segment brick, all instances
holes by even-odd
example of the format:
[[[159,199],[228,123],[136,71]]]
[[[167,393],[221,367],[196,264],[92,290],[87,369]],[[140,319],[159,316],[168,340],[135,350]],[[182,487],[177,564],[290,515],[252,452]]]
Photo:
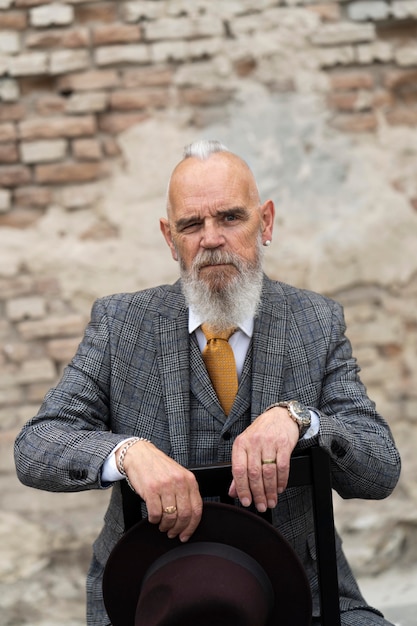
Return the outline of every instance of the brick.
[[[17,81],[13,79],[0,79],[0,101],[5,102],[16,102],[19,98],[19,86]]]
[[[369,44],[361,44],[356,47],[356,57],[359,63],[363,65],[368,65],[374,62],[382,62],[386,63],[394,59],[394,49],[392,43],[381,41],[376,41]]]
[[[16,206],[24,208],[46,208],[52,201],[52,193],[50,189],[46,187],[37,186],[35,187],[20,187],[14,190],[14,202]]]
[[[137,87],[142,87],[169,86],[173,83],[174,72],[171,68],[166,66],[160,67],[150,66],[152,67],[130,68],[121,71],[121,81],[122,87],[129,89]]]
[[[0,228],[5,228],[3,227],[18,229],[26,229],[33,226],[39,220],[42,215],[42,210],[31,208],[30,209],[13,207],[13,210],[3,215],[0,215]]]
[[[400,67],[413,66],[417,65],[417,50],[415,44],[411,45],[398,48],[395,53],[395,59],[397,63]]]
[[[368,89],[374,87],[374,76],[369,72],[347,71],[340,72],[334,72],[329,74],[330,85],[332,89],[345,91],[353,89]]]
[[[14,187],[24,185],[31,181],[31,173],[29,168],[25,166],[21,165],[17,165],[13,166],[0,166],[0,187]]]
[[[96,129],[96,122],[93,116],[85,115],[87,116],[62,117],[52,118],[48,120],[40,118],[36,118],[25,120],[19,124],[19,132],[21,139],[25,140],[43,139],[47,139],[65,137],[70,138],[95,135]]]
[[[110,99],[110,107],[115,110],[129,110],[142,109],[150,107],[159,108],[165,107],[169,101],[169,95],[167,90],[163,89],[143,88],[139,90],[129,90],[117,91],[111,94]]]
[[[394,70],[389,70],[385,73],[384,77],[383,82],[386,87],[395,90],[393,91],[401,90],[408,87],[414,90],[417,84],[417,69],[406,69],[402,70],[396,69]]]
[[[86,50],[61,50],[57,51],[51,52],[50,59],[50,74],[60,74],[88,68],[90,64],[90,53]]]
[[[22,339],[30,341],[36,339],[58,338],[62,337],[81,336],[84,329],[85,322],[82,316],[77,314],[72,314],[60,317],[48,317],[47,319],[36,321],[29,321],[21,322],[17,327]]]
[[[375,28],[373,24],[354,24],[343,22],[342,23],[322,25],[311,37],[311,41],[314,45],[323,46],[331,46],[364,42],[370,41],[374,40],[376,36],[375,32]]]
[[[9,211],[11,207],[11,194],[9,190],[4,189],[0,189],[0,213],[3,213]]]
[[[378,123],[376,115],[373,113],[358,113],[354,114],[341,114],[332,119],[331,125],[336,128],[342,131],[355,133],[366,132],[370,132],[376,130]]]
[[[28,296],[30,297],[14,298],[6,302],[6,315],[9,320],[13,322],[20,322],[24,320],[44,318],[46,311],[46,306],[45,301],[42,297],[36,296]]]
[[[44,140],[28,142],[21,142],[20,147],[22,159],[23,162],[28,164],[35,163],[49,162],[63,159],[66,155],[67,147],[67,141],[63,139],[55,139],[53,140]]]
[[[50,29],[40,32],[29,32],[26,37],[25,43],[27,48],[52,48],[57,47],[72,48],[89,47],[89,31],[85,28],[77,28],[75,29],[68,29],[64,30],[60,29]]]
[[[145,30],[145,38],[149,41],[164,41],[172,39],[190,39],[198,37],[215,37],[223,35],[223,24],[220,18],[212,15],[208,15],[192,19],[188,17],[162,18],[157,20],[146,22],[144,26]],[[253,15],[251,17],[253,22]]]
[[[33,279],[26,275],[21,274],[8,278],[0,278],[0,300],[5,300],[16,297],[33,293],[35,287],[35,283]],[[1,331],[2,323],[2,317],[0,317],[0,338],[2,335]],[[8,330],[7,335],[10,340],[10,329],[8,324]]]
[[[352,64],[355,60],[355,50],[353,46],[338,46],[336,47],[331,47],[323,48],[318,51],[318,59],[320,66],[324,68],[329,67],[333,67],[339,65],[343,66]]]
[[[54,184],[61,183],[83,182],[95,180],[101,177],[104,172],[98,163],[75,163],[67,162],[48,165],[38,165],[35,169],[35,177],[37,182]]]
[[[164,15],[165,9],[164,3],[156,2],[152,0],[135,0],[137,1],[124,2],[121,8],[122,18],[127,22],[137,22],[144,19],[149,20],[153,20],[161,18]]]
[[[58,92],[77,91],[90,91],[116,87],[119,83],[118,73],[114,70],[93,70],[58,78],[57,85]]]
[[[118,113],[100,114],[98,122],[100,130],[116,135],[139,123],[144,121],[150,117],[147,113]]]
[[[393,126],[417,126],[417,108],[407,108],[399,106],[387,112],[386,117],[388,123]]]
[[[30,360],[23,362],[20,369],[16,375],[16,382],[19,384],[27,384],[36,382],[47,381],[53,382],[57,376],[57,372],[54,364],[52,360],[45,358],[42,359]]]
[[[0,29],[9,29],[17,31],[22,31],[26,29],[27,25],[27,17],[26,13],[17,11],[10,11],[6,13],[0,13]]]
[[[17,145],[16,143],[2,143],[0,146],[0,163],[16,163],[19,159],[19,155]]]
[[[16,138],[16,128],[14,124],[10,122],[6,122],[4,123],[0,123],[0,142],[7,142],[14,141]]]
[[[51,94],[46,95],[38,97],[35,104],[35,110],[38,115],[45,116],[54,116],[65,113],[67,105],[67,102],[65,98]]]
[[[158,42],[151,45],[150,52],[152,63],[182,62],[188,59],[188,46],[186,41],[179,40],[179,41]]]
[[[417,18],[417,4],[416,0],[395,0],[392,4],[392,14],[394,18],[399,19],[413,18]]]
[[[27,76],[47,73],[48,65],[48,55],[43,52],[32,52],[13,57],[10,60],[10,72],[11,76]]]
[[[79,139],[72,142],[72,150],[74,157],[78,160],[90,160],[94,161],[102,159],[102,153],[101,146],[99,141],[95,139]]]
[[[70,24],[74,18],[74,11],[73,7],[63,4],[53,3],[48,5],[36,7],[30,10],[29,15],[30,24],[36,28],[43,28],[53,26],[61,26]]]
[[[207,89],[196,87],[191,87],[180,90],[179,99],[180,103],[189,105],[200,106],[214,105],[223,104],[229,101],[233,92],[232,90],[212,89]]]
[[[328,98],[328,103],[331,108],[340,111],[366,111],[371,109],[383,107],[390,105],[392,102],[392,98],[388,92],[379,89],[377,92],[359,90],[351,92],[339,92],[331,94]]]
[[[141,44],[128,44],[124,45],[103,46],[96,49],[94,54],[97,65],[102,66],[113,65],[123,63],[149,63],[150,60],[148,47]]]
[[[66,109],[68,113],[75,114],[104,111],[107,107],[109,97],[107,93],[95,91],[91,92],[77,93],[72,95],[67,101],[67,105]]]
[[[71,360],[75,353],[77,349],[79,343],[79,339],[73,338],[67,339],[58,339],[52,340],[47,342],[46,347],[49,358],[60,363],[67,363]]]
[[[20,36],[17,32],[5,30],[1,31],[0,44],[0,53],[3,53],[7,55],[11,54],[10,55],[19,53],[21,48],[20,40]]]
[[[390,15],[391,9],[388,2],[381,0],[366,0],[368,1],[352,2],[347,6],[347,13],[349,18],[354,21],[360,21],[375,20],[375,21],[387,19]]]
[[[25,108],[22,104],[18,104],[12,103],[14,104],[2,104],[0,107],[0,123],[3,122],[14,121],[18,121],[24,118],[26,113]]]
[[[19,77],[19,84],[22,97],[29,96],[29,98],[25,98],[25,101],[30,101],[32,94],[50,94],[55,92],[54,78],[48,75],[40,75],[42,76],[37,76]]]
[[[56,196],[58,203],[68,209],[76,209],[81,208],[95,204],[103,195],[103,186],[97,183],[85,183],[87,184],[70,185],[60,189],[56,192]]]
[[[117,3],[113,2],[101,2],[96,6],[87,3],[85,6],[75,7],[75,20],[77,24],[90,23],[114,23],[118,21],[117,11],[118,11]]]
[[[94,28],[92,32],[93,45],[100,45],[124,43],[131,43],[140,41],[141,37],[141,31],[139,27],[134,25],[118,24],[106,25]]]

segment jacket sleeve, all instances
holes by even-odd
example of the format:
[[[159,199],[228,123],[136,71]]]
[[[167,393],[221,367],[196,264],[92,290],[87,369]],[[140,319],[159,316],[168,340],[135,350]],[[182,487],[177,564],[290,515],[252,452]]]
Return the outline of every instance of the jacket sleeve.
[[[320,398],[317,408],[320,416],[320,429],[315,441],[307,441],[303,446],[317,443],[328,452],[331,460],[333,486],[342,498],[382,499],[390,495],[399,479],[401,466],[400,457],[388,424],[379,414],[372,400],[368,397],[366,389],[359,377],[359,368],[352,354],[351,344],[345,334],[346,327],[342,308],[337,303],[333,303],[333,309],[330,336],[327,352]]]
[[[18,476],[21,482],[28,486],[50,491],[74,491],[104,487],[101,482],[101,467],[106,458],[123,437],[110,431],[109,388],[111,361],[108,322],[104,298],[94,303],[90,322],[75,356],[64,372],[58,385],[49,391],[37,415],[24,426],[15,442],[15,462]]]

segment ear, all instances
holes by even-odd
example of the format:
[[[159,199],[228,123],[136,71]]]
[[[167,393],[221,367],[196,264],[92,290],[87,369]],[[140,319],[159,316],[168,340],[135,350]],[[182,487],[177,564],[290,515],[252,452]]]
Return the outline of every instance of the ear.
[[[160,218],[160,229],[171,251],[172,258],[176,261],[178,261],[178,257],[172,237],[171,230],[169,222],[166,218]]]
[[[274,203],[270,200],[268,200],[260,207],[260,211],[262,223],[262,237],[263,243],[267,240],[272,240],[272,235],[274,223],[275,211]]]

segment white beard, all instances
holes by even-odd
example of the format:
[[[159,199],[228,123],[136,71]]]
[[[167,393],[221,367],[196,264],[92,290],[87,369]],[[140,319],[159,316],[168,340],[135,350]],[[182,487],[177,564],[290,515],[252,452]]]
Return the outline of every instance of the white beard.
[[[217,250],[205,250],[198,254],[189,270],[185,269],[180,258],[181,270],[182,288],[188,306],[207,324],[215,330],[220,331],[231,328],[236,327],[247,319],[255,317],[259,306],[263,282],[261,237],[259,237],[255,262],[251,263],[244,261],[235,254]],[[232,264],[237,271],[236,275],[232,277],[226,275],[224,270],[219,269],[218,273],[211,277],[212,284],[198,276],[200,269],[208,264]],[[217,270],[211,270],[212,275]]]

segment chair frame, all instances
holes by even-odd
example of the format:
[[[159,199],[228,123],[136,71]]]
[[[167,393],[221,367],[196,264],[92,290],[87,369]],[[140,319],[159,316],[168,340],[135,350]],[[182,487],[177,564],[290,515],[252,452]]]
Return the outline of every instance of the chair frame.
[[[289,479],[287,487],[294,487],[310,485],[312,489],[312,497],[317,560],[317,568],[321,615],[321,626],[341,626],[335,534],[330,463],[327,453],[317,446],[313,446],[295,454],[291,458]],[[231,480],[231,464],[220,464],[208,466],[190,468],[195,475],[199,485],[201,495],[205,497],[218,496],[222,502],[234,502],[227,494]],[[123,510],[126,530],[141,519],[141,500],[127,485],[126,481],[122,481]],[[261,516],[271,521],[271,510]]]

